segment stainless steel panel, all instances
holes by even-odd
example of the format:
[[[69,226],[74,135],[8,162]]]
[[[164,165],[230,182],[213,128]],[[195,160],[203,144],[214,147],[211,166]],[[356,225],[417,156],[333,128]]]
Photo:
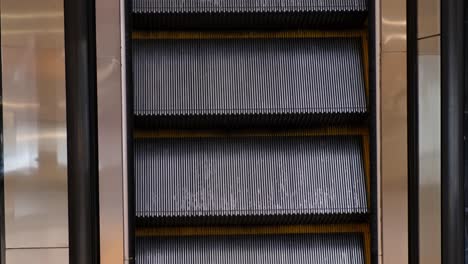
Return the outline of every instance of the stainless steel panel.
[[[118,92],[121,86],[120,73],[120,62],[114,59],[108,58],[98,58],[98,119],[99,141],[99,165],[100,169],[99,173],[100,203],[101,263],[105,264],[110,263],[123,263],[124,257],[124,251],[123,200],[123,192],[122,141],[121,94]]]
[[[96,0],[96,29],[97,57],[102,58],[106,57],[109,58],[115,58],[119,60],[120,56],[120,50],[121,46],[120,39],[120,34],[121,30],[120,25],[120,5],[119,1]]]
[[[408,224],[407,163],[407,118],[406,55],[406,0],[382,0],[376,2],[379,7],[377,13],[381,15],[377,17],[377,24],[380,24],[380,44],[381,52],[377,53],[378,68],[380,67],[378,74],[380,78],[377,90],[378,97],[377,101],[378,105],[378,136],[381,144],[378,144],[380,181],[380,191],[381,243],[381,262],[385,264],[402,263],[408,263]]]
[[[440,0],[418,0],[418,38],[421,38],[435,35],[440,34],[440,25],[441,21],[440,16]]]
[[[63,22],[63,0],[32,1],[28,0],[1,0],[1,13],[3,96],[5,179],[5,210],[6,248],[68,247],[67,173],[66,119],[65,90],[65,76]]]
[[[2,46],[17,47],[31,47],[32,44],[37,48],[51,48],[64,49],[64,29],[63,6],[63,1],[53,0],[36,1],[28,0],[0,0],[1,10],[1,22]]]
[[[419,55],[418,59],[419,89],[419,167],[419,219],[420,263],[431,264],[441,264],[441,145],[441,109],[440,98],[441,94],[440,43],[440,37],[437,36],[419,41]]]
[[[383,52],[397,52],[406,51],[406,0],[381,0],[381,27],[382,33],[381,37],[382,49]]]
[[[401,264],[408,263],[408,215],[407,174],[407,122],[406,53],[400,52],[398,53],[382,53],[381,76],[381,147],[381,173],[382,195],[382,228],[383,250],[383,263],[388,264],[398,263]]]
[[[48,249],[12,249],[6,250],[6,264],[24,264],[28,263],[41,264],[65,264],[69,263],[68,252],[68,248],[52,248]]]
[[[128,238],[127,187],[126,132],[125,77],[125,65],[120,58],[125,58],[124,0],[116,1],[96,0],[96,17],[98,72],[98,119],[99,161],[100,222],[101,264],[114,264],[128,262]]]

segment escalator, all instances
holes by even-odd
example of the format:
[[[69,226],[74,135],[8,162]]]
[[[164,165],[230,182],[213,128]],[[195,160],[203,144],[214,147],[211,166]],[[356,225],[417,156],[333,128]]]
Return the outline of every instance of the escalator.
[[[221,0],[213,1],[191,0],[132,0],[132,59],[134,139],[135,219],[135,263],[140,264],[176,263],[371,263],[375,196],[373,188],[372,155],[372,88],[369,81],[368,16],[369,5],[366,0]]]

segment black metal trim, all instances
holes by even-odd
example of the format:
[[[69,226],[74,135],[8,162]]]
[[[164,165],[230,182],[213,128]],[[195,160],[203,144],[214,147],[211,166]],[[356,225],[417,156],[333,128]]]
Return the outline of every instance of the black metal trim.
[[[134,115],[133,111],[134,107],[133,90],[133,74],[132,51],[132,41],[131,37],[132,21],[131,17],[132,4],[133,0],[125,0],[125,31],[126,53],[125,51],[126,59],[126,86],[127,124],[127,168],[128,202],[128,233],[129,242],[128,240],[129,252],[129,264],[133,264],[135,261],[135,233],[136,217],[135,219],[136,211],[135,185],[134,166],[135,163],[134,158],[134,149],[133,145],[134,139],[133,133],[134,129]]]
[[[407,123],[408,135],[408,241],[408,257],[409,264],[419,264],[419,113],[418,68],[418,46],[417,29],[418,23],[417,0],[409,0],[407,3],[407,89],[407,103],[408,119]]]
[[[442,163],[441,175],[442,207],[441,217],[442,223],[442,264],[464,264],[464,178],[463,129],[464,91],[464,40],[463,29],[464,1],[458,0],[443,0],[441,4],[441,112],[442,135],[441,139]]]
[[[371,196],[371,212],[370,219],[371,241],[371,263],[378,263],[378,240],[379,242],[378,233],[378,202],[377,195],[378,191],[377,176],[377,115],[376,70],[377,67],[376,62],[376,36],[375,32],[376,28],[376,8],[375,1],[370,0],[369,2],[368,29],[368,42],[369,63],[368,61],[369,69],[369,91],[370,107],[369,111],[370,151],[370,162],[371,176],[370,180]]]
[[[3,69],[2,56],[2,49],[0,49],[0,99],[1,97],[0,106],[0,165],[0,264],[6,264],[6,259],[5,254],[6,254],[5,231],[5,219],[6,215],[5,213],[4,176],[4,138],[3,115],[3,74],[2,67]],[[0,44],[1,42],[1,33],[0,35]]]
[[[96,264],[100,262],[99,228],[98,148],[97,115],[96,41],[95,6],[95,0],[64,0],[65,34],[66,89],[67,117],[68,176],[69,249],[69,264]]]
[[[465,199],[464,197],[465,211],[465,264],[468,259],[468,249],[467,251],[468,245],[468,217],[466,217],[468,213],[468,66],[468,53],[465,47],[464,62],[465,62],[464,69],[464,74],[465,78],[464,83],[464,99],[465,97],[464,106],[464,141],[465,139],[464,146],[464,169],[465,167],[464,176],[465,181],[464,186]],[[468,43],[468,5],[464,5],[464,38],[465,44]]]

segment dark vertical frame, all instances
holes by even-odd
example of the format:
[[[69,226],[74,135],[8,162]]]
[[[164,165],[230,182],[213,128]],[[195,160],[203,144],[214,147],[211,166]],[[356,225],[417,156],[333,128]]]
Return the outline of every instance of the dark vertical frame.
[[[125,102],[127,105],[127,137],[126,141],[127,145],[127,166],[128,202],[128,233],[129,242],[128,240],[129,252],[129,263],[133,264],[135,260],[135,219],[136,213],[135,209],[136,205],[135,191],[134,160],[133,141],[134,143],[133,131],[134,127],[133,120],[134,113],[133,98],[133,84],[132,41],[131,37],[132,33],[132,21],[131,17],[132,7],[132,0],[125,0],[125,32],[126,50],[125,54],[126,66],[126,95],[127,101]]]
[[[3,88],[2,69],[3,65],[2,54],[2,50],[0,47],[0,108],[0,166],[0,264],[6,264],[6,253],[5,230],[5,206],[4,171],[4,142],[3,119]],[[0,44],[1,42],[1,33],[0,35]],[[0,33],[1,31],[1,25],[0,27]]]
[[[465,263],[468,263],[468,218],[466,217],[468,214],[468,66],[468,54],[467,49],[465,46],[464,62],[464,74],[465,78],[464,83],[464,96],[465,100],[464,105],[464,140],[465,138],[464,147],[464,169],[465,167],[464,176],[464,191],[465,221],[465,246],[464,244],[465,252]],[[465,45],[468,43],[468,5],[465,4],[464,9],[464,37]]]
[[[66,87],[67,119],[68,174],[69,247],[69,264],[96,264],[100,262],[99,231],[98,153],[97,114],[96,39],[95,6],[95,0],[64,0],[65,37]]]
[[[463,26],[464,0],[442,0],[441,5],[441,76],[442,136],[441,140],[442,154],[442,167],[441,171],[442,179],[442,258],[442,264],[464,264],[464,175],[463,132],[464,90],[464,48]]]
[[[369,108],[370,116],[369,126],[370,136],[370,159],[371,177],[370,181],[371,193],[371,211],[370,220],[371,242],[371,263],[378,263],[378,243],[379,239],[378,234],[378,202],[377,195],[378,191],[377,176],[377,112],[377,96],[376,89],[377,85],[376,80],[376,36],[375,32],[376,30],[376,8],[374,0],[369,0],[368,3],[369,8],[368,23],[368,42],[369,51],[368,49],[369,67],[369,88],[370,110]]]
[[[419,252],[420,248],[419,243],[419,159],[419,102],[418,79],[418,36],[417,31],[418,23],[417,0],[407,0],[407,86],[408,134],[408,241],[408,250],[409,264],[419,264]]]

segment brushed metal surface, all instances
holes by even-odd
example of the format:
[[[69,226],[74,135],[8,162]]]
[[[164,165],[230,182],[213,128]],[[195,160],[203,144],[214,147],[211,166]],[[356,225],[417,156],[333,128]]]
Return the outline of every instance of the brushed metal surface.
[[[378,10],[377,24],[380,24],[379,30],[380,42],[378,55],[379,80],[378,97],[379,110],[378,117],[379,129],[378,137],[380,141],[379,148],[380,196],[380,204],[381,230],[380,234],[381,246],[381,256],[380,261],[385,264],[399,263],[403,264],[408,263],[408,202],[407,185],[408,179],[407,170],[408,166],[407,151],[407,89],[406,58],[406,0],[382,0],[377,2]]]
[[[399,52],[395,53],[382,53],[381,100],[381,158],[382,210],[382,226],[383,264],[401,263],[400,264],[408,263],[408,225],[407,164],[407,113],[406,60],[406,52]]]
[[[96,18],[98,82],[98,125],[99,161],[100,222],[101,264],[124,263],[128,256],[128,227],[126,183],[127,168],[126,163],[126,122],[124,113],[126,112],[125,97],[125,66],[121,58],[125,58],[124,17],[124,0],[118,1],[96,0]]]
[[[42,249],[10,249],[6,250],[6,264],[24,264],[28,263],[43,264],[65,264],[69,263],[68,248],[46,248]]]
[[[418,3],[418,38],[428,37],[440,34],[440,22],[441,24],[440,15],[440,0],[423,0],[425,1],[420,0]]]
[[[120,108],[121,95],[119,91],[121,83],[120,80],[120,62],[114,59],[108,58],[98,58],[98,96],[99,162],[100,222],[100,230],[101,264],[114,263],[123,263],[124,258],[123,213],[123,186],[122,175],[123,171],[122,164],[122,133],[121,129],[122,123]]]
[[[395,52],[406,51],[406,0],[380,0],[381,8],[381,36],[382,52]]]
[[[418,41],[419,51],[418,63],[419,93],[419,171],[419,221],[420,263],[431,264],[441,264],[441,144],[441,85],[440,36],[429,38]]]
[[[63,15],[63,1],[56,0],[33,1],[29,0],[1,0],[1,36],[3,88],[3,98],[5,177],[5,236],[7,248],[68,247],[67,175],[66,113],[65,94],[65,77]],[[7,259],[15,254],[7,253]]]

